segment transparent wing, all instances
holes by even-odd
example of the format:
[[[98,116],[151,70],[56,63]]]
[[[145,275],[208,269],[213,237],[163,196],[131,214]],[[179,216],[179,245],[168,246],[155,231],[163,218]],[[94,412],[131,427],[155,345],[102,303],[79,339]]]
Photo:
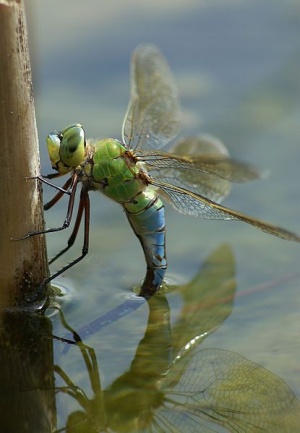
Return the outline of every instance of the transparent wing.
[[[203,135],[198,137],[189,137],[182,140],[175,145],[172,150],[175,154],[165,153],[158,151],[137,151],[135,154],[139,161],[145,162],[147,169],[153,177],[163,182],[180,187],[185,188],[197,194],[203,195],[211,200],[219,202],[227,196],[231,188],[231,182],[243,182],[261,177],[261,172],[249,165],[229,158],[229,154],[224,144],[219,140],[211,136]]]
[[[216,425],[221,425],[229,431],[238,433],[271,432],[285,432],[298,430],[299,414],[300,403],[284,381],[269,371],[235,353],[218,349],[205,349],[196,352],[190,359],[181,366],[181,359],[175,363],[164,385],[166,394],[164,407],[155,414],[159,425],[175,425],[182,432],[214,432],[219,431]],[[172,376],[180,377],[178,384],[168,390],[168,382],[172,380]],[[155,431],[173,431],[156,429]]]
[[[159,189],[162,194],[176,210],[184,214],[207,219],[232,220],[237,220],[242,221],[272,235],[288,240],[300,242],[300,236],[274,225],[232,209],[223,206],[201,195],[180,187],[159,181],[155,179],[151,179],[151,184]]]
[[[176,187],[183,188],[196,194],[204,196],[210,200],[220,203],[230,193],[231,187],[231,183],[228,181],[206,173],[196,172],[198,173],[188,173],[187,171],[179,170],[167,170],[162,174],[163,170],[158,171],[160,172],[152,171],[154,179],[158,178],[163,183],[176,186]]]
[[[133,54],[131,68],[131,97],[126,115],[124,120],[122,133],[124,143],[131,149],[158,149],[162,147],[177,135],[180,126],[179,115],[179,105],[177,91],[170,69],[162,53],[154,45],[139,45]]]
[[[201,152],[201,148],[203,144],[208,144],[208,140],[203,143],[203,137],[188,137],[178,143],[173,149],[176,154],[158,151],[140,151],[138,150],[134,153],[138,160],[146,163],[148,170],[155,169],[180,169],[195,173],[199,172],[207,173],[232,182],[244,182],[255,179],[260,178],[263,174],[251,165],[229,158],[228,153],[226,154],[215,149],[205,153]]]

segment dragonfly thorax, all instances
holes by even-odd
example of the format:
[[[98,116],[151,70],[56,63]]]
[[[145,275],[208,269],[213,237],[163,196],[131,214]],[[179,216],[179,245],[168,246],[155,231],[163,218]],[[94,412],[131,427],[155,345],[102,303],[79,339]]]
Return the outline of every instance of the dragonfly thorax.
[[[135,160],[130,152],[117,140],[108,138],[99,141],[92,145],[93,153],[92,157],[89,162],[91,167],[85,166],[85,171],[89,176],[89,181],[91,185],[91,189],[101,190],[105,195],[122,204],[131,201],[135,196],[146,188],[145,184],[139,176],[140,169],[136,164]]]

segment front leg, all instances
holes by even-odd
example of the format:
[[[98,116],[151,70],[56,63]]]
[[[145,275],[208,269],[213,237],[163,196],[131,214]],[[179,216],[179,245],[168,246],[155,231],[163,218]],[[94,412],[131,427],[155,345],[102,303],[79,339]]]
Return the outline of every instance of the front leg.
[[[62,226],[54,228],[44,229],[46,230],[36,231],[30,232],[16,240],[22,240],[28,238],[32,236],[54,232],[63,230],[69,227],[72,217],[75,199],[76,192],[78,181],[78,177],[75,172],[72,177],[68,179],[66,183],[61,187],[55,185],[50,182],[45,178],[39,175],[40,176],[33,177],[58,190],[58,193],[54,196],[52,200],[44,205],[44,210],[47,210],[54,206],[62,197],[65,194],[70,195],[69,200],[67,213],[64,221]]]

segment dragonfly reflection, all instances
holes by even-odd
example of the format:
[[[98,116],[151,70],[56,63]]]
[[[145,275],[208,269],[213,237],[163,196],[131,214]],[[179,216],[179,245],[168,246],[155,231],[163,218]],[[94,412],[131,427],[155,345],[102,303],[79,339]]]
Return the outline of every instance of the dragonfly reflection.
[[[57,391],[70,396],[77,401],[80,408],[69,415],[67,425],[57,431],[93,433],[91,432],[120,432],[124,433],[145,432],[181,433],[188,432],[202,433],[225,432],[297,432],[300,403],[285,383],[279,378],[267,370],[235,353],[217,349],[199,349],[200,342],[221,325],[231,312],[235,288],[233,256],[227,247],[223,247],[208,258],[201,271],[190,283],[177,289],[183,298],[184,304],[179,317],[171,327],[170,322],[170,309],[166,298],[162,292],[148,301],[149,309],[148,322],[144,337],[139,344],[129,370],[114,380],[110,386],[102,390],[95,351],[79,341],[74,349],[80,349],[90,380],[93,396],[89,398],[84,390],[78,387],[57,364],[55,370],[62,382]]]

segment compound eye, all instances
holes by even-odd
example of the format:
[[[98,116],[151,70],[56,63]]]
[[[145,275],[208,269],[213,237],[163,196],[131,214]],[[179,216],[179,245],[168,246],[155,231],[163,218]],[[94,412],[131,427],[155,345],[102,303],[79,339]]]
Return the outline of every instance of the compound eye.
[[[63,175],[75,168],[83,162],[85,154],[85,150],[86,144],[84,128],[79,124],[72,124],[67,127],[61,132],[54,131],[47,136],[46,140],[48,152],[53,168]]]
[[[82,125],[78,124],[71,124],[61,132],[62,137],[60,145],[60,157],[65,166],[75,168],[83,162],[85,154],[85,148],[86,144],[85,137],[85,133]]]

